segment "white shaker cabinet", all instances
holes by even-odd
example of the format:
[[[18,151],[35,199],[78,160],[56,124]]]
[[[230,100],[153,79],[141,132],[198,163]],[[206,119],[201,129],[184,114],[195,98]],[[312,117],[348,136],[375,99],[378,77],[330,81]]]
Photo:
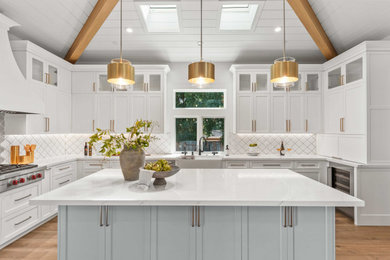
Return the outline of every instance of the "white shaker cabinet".
[[[95,107],[96,102],[95,100],[96,98],[94,94],[72,94],[72,133],[90,133],[94,132],[96,128]]]
[[[304,98],[306,97],[300,94],[293,94],[289,93],[287,96],[287,109],[288,113],[287,120],[287,132],[296,133],[300,133],[305,132],[304,127]]]
[[[253,99],[254,103],[254,117],[253,115],[254,121],[253,125],[254,129],[254,132],[259,133],[265,133],[269,132],[270,126],[270,96],[266,94],[256,94]]]
[[[126,128],[130,127],[132,125],[131,116],[131,111],[130,106],[131,100],[129,96],[125,94],[119,94],[114,96],[113,97],[113,116],[112,127],[115,132],[120,133],[124,133],[126,132]]]
[[[253,122],[253,114],[252,116],[253,110],[253,99],[251,94],[243,94],[239,93],[241,94],[237,94],[236,113],[237,117],[236,122],[236,131],[239,133],[251,133],[254,131]]]
[[[276,133],[283,133],[288,131],[287,110],[286,94],[272,94],[271,97],[271,132]]]
[[[154,94],[148,94],[147,99],[147,103],[148,107],[147,108],[148,116],[145,118],[154,122],[155,122],[155,126],[153,129],[153,133],[163,133],[164,129],[164,115],[163,98],[161,94],[156,94],[152,93]]]
[[[75,71],[77,72],[72,72],[72,93],[92,93],[96,92],[96,74],[95,72],[83,71]]]
[[[140,119],[145,119],[147,116],[147,96],[144,94],[132,94],[130,98],[131,98],[130,107],[130,121],[132,124],[136,121]]]
[[[322,96],[319,94],[307,94],[304,98],[304,114],[305,112],[304,118],[305,122],[303,123],[305,124],[304,128],[305,128],[304,132],[315,133],[320,133],[320,132],[322,128],[322,119],[321,121],[322,115]]]
[[[96,128],[98,128],[104,130],[109,130],[114,131],[113,114],[113,107],[114,103],[113,96],[112,94],[97,94],[96,97]]]

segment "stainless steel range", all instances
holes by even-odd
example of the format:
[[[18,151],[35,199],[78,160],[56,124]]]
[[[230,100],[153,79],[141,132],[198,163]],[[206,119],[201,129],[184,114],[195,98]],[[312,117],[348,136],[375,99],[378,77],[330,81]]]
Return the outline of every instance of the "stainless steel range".
[[[36,165],[31,164],[25,165],[0,164],[0,193],[3,192],[20,187],[36,182],[43,180],[45,176],[44,171],[47,167],[39,167]]]

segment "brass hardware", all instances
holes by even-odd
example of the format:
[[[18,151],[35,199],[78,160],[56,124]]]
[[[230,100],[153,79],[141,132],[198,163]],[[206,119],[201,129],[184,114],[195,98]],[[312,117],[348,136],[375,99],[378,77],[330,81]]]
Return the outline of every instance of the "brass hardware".
[[[341,118],[341,129],[343,133],[345,131],[344,126],[344,118]]]
[[[198,205],[197,209],[198,207],[197,214],[197,226],[200,227],[200,208]]]
[[[99,220],[100,218],[100,222],[99,226],[102,227],[103,225],[103,206],[100,206],[100,215]]]
[[[96,84],[97,83],[93,82],[93,92],[96,92]]]
[[[194,208],[196,207],[192,206],[192,227],[194,227],[194,219],[195,221],[194,212]]]
[[[254,120],[254,132],[258,131],[257,130],[256,125],[256,120]]]
[[[36,145],[34,144],[32,145],[27,145],[24,147],[26,154],[24,155],[20,155],[20,150],[19,146],[11,146],[11,158],[10,160],[11,164],[29,164],[34,162],[34,152],[36,148]]]
[[[46,83],[50,84],[51,80],[51,78],[50,73],[46,74],[48,75],[48,82]]]
[[[308,82],[306,82],[306,91],[308,91],[309,87],[308,86]]]
[[[146,83],[147,89],[146,87],[146,92],[149,92],[149,83]]]
[[[96,131],[95,130],[95,120],[92,120],[92,132]]]
[[[113,124],[112,122],[113,128],[113,130],[111,130],[115,132],[115,120],[112,120]]]
[[[308,132],[308,121],[306,118],[305,123],[305,131]]]
[[[291,120],[287,120],[289,121],[289,132],[291,132]]]
[[[207,84],[211,83],[215,81],[215,67],[213,63],[202,61],[198,61],[200,62],[195,62],[190,64],[188,67],[188,81],[193,84]],[[202,82],[199,81],[202,80]]]
[[[341,78],[341,85],[344,85],[344,75],[342,75]]]

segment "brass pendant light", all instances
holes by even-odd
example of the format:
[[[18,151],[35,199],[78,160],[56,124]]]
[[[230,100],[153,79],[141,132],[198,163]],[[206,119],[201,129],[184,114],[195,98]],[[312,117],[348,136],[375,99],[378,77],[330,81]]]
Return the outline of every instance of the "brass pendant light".
[[[287,57],[286,54],[286,25],[285,10],[285,0],[283,0],[283,57],[276,59],[271,67],[271,82],[275,84],[275,86],[280,87],[288,87],[292,86],[294,82],[298,81],[298,64],[293,57]]]
[[[120,2],[120,59],[112,59],[110,64],[107,65],[107,81],[112,84],[114,84],[116,88],[121,89],[125,89],[128,85],[132,85],[135,83],[134,68],[128,60],[122,58],[122,36],[123,32],[122,23],[123,23],[122,18],[122,4],[123,6],[122,0]]]
[[[201,14],[200,23],[200,61],[198,62],[191,63],[188,67],[188,80],[190,83],[199,85],[203,85],[211,83],[215,81],[215,68],[214,64],[209,62],[203,61],[203,0],[200,0],[200,7],[201,11],[200,16]]]

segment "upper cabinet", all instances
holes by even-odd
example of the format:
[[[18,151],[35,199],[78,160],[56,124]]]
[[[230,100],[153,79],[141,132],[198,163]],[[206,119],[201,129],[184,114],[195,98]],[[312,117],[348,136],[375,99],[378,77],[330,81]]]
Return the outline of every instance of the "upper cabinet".
[[[286,87],[282,86],[278,86],[274,83],[272,90],[275,92],[311,92],[311,93],[320,91],[320,72],[300,72],[298,76],[298,81],[297,81]]]
[[[136,72],[135,77],[135,84],[131,87],[132,91],[141,92],[161,92],[162,90],[163,74],[159,72],[152,73],[150,72]]]
[[[363,57],[353,58],[341,64],[330,69],[326,71],[327,77],[327,87],[330,91],[330,89],[334,89],[347,84],[363,79]]]
[[[238,87],[237,91],[240,92],[265,92],[269,90],[268,85],[269,87],[269,73],[265,72],[250,72],[246,73],[244,72],[242,73],[238,73]]]

